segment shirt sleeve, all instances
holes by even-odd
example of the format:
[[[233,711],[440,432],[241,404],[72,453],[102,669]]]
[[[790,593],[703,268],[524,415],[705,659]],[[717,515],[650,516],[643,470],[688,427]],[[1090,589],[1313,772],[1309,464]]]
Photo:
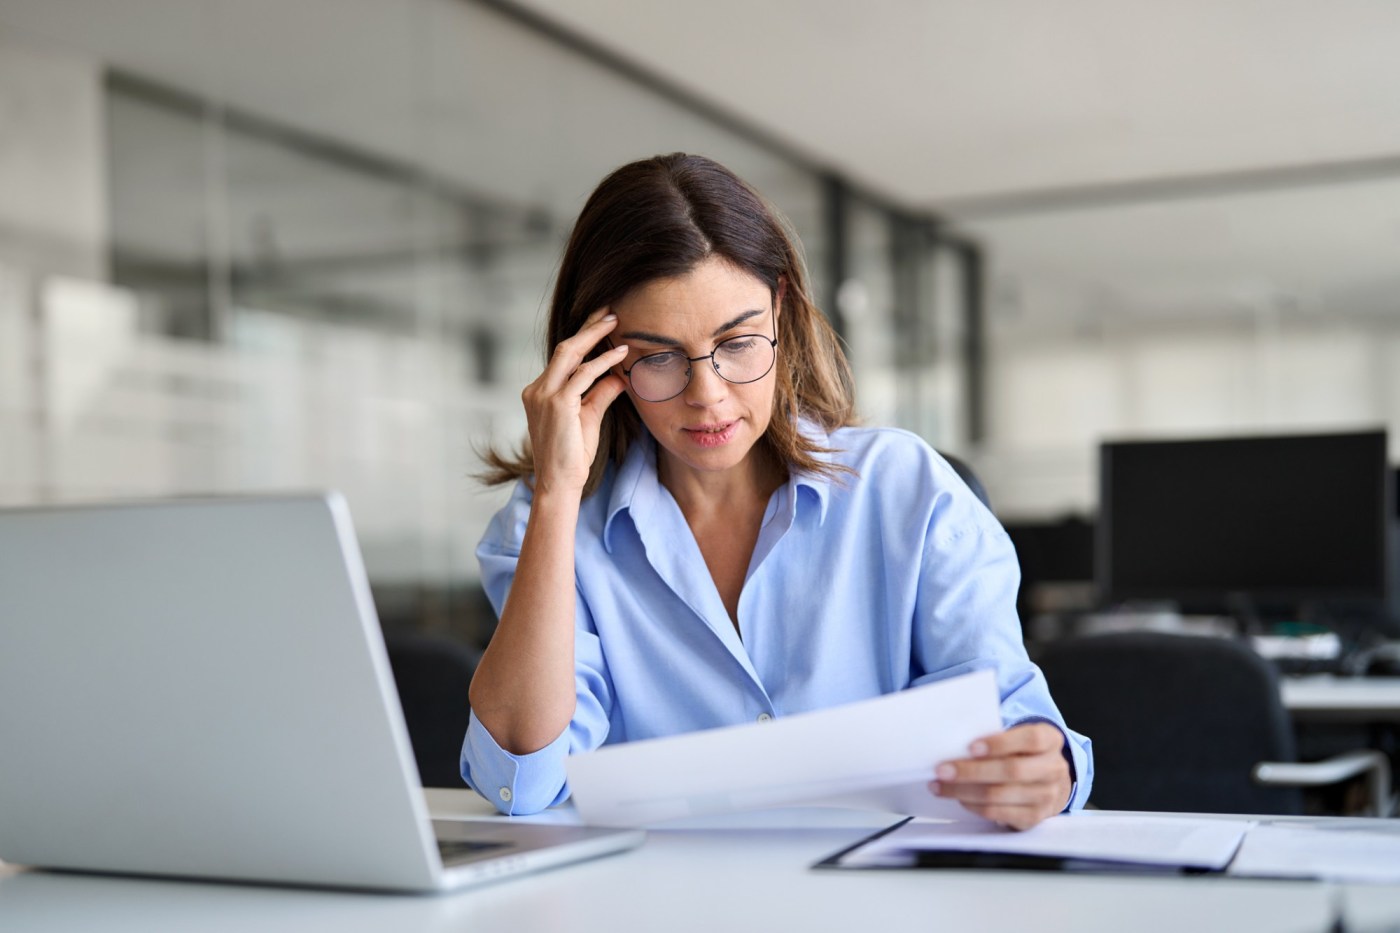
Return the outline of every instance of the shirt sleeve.
[[[1093,764],[1091,741],[1068,727],[1052,699],[1044,675],[1026,654],[1015,602],[1021,574],[1010,537],[978,503],[960,501],[955,493],[936,507],[925,543],[915,614],[913,686],[989,667],[996,674],[1004,727],[1043,720],[1057,727],[1065,737],[1064,753],[1071,769],[1072,790],[1064,810],[1082,809],[1092,788]]]
[[[575,631],[576,710],[573,719],[560,735],[545,747],[525,755],[514,755],[503,748],[472,713],[459,761],[464,781],[506,815],[525,815],[563,802],[569,795],[563,761],[570,754],[599,747],[607,736],[613,691],[592,616],[581,594],[576,594]],[[498,616],[504,604],[514,577],[532,497],[527,486],[520,482],[507,505],[493,519],[477,551],[484,587]]]

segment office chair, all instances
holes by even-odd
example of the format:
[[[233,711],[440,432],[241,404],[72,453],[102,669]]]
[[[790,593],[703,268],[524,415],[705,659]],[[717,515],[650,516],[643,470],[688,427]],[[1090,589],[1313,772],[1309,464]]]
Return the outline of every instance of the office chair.
[[[460,788],[466,786],[460,775],[460,754],[469,719],[468,689],[480,654],[464,642],[449,637],[418,632],[385,632],[385,642],[423,786]]]
[[[1037,658],[1067,724],[1092,738],[1096,775],[1090,803],[1104,809],[1272,814],[1302,814],[1302,787],[1329,785],[1366,775],[1370,814],[1390,815],[1390,761],[1378,751],[1347,752],[1321,762],[1298,764],[1290,718],[1282,703],[1275,669],[1241,640],[1148,632],[1127,632],[1072,638],[1049,643]]]

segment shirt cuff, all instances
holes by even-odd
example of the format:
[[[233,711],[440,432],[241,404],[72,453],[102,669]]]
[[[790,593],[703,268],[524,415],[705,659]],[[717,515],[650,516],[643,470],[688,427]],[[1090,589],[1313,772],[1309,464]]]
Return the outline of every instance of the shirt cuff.
[[[505,815],[524,815],[538,812],[563,801],[568,795],[564,763],[569,750],[569,731],[567,727],[548,745],[527,755],[515,755],[500,746],[472,712],[461,754],[460,769],[464,781]]]
[[[1068,730],[1058,722],[1045,717],[1031,716],[1008,725],[1007,728],[1037,722],[1043,722],[1051,725],[1061,732],[1063,738],[1062,753],[1070,769],[1071,788],[1067,801],[1061,812],[1069,812],[1083,808],[1087,802],[1092,785],[1093,764],[1089,752],[1090,740]]]

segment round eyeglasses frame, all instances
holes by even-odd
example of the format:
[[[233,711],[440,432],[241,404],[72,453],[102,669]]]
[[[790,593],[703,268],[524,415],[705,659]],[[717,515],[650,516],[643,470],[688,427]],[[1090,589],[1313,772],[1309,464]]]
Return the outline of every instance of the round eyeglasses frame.
[[[729,383],[739,385],[751,384],[762,379],[771,372],[776,362],[777,339],[760,334],[741,334],[721,340],[715,345],[710,354],[694,357],[683,357],[687,362],[685,380],[676,392],[663,398],[649,399],[639,391],[632,379],[631,373],[636,366],[654,357],[676,352],[672,350],[658,352],[641,357],[630,367],[622,370],[637,397],[645,401],[656,403],[668,401],[684,393],[688,387],[693,375],[693,364],[700,361],[709,360],[716,374]],[[731,379],[724,375],[715,359],[716,355],[724,345],[733,341],[756,339],[768,341],[773,351],[768,367],[761,373],[750,379],[740,380]],[[611,338],[606,338],[609,346],[613,346]]]

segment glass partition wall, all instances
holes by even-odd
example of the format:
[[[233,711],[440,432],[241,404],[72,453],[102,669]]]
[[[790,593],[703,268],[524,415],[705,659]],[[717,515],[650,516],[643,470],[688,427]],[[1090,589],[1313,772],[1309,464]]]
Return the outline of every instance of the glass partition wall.
[[[485,639],[491,622],[479,592],[473,546],[506,493],[475,482],[484,445],[515,445],[525,431],[518,391],[538,372],[550,282],[570,224],[591,187],[615,165],[658,152],[689,150],[716,157],[750,180],[786,214],[804,242],[816,293],[843,326],[869,421],[906,425],[947,449],[967,437],[956,414],[966,383],[929,364],[956,362],[957,278],[941,276],[937,237],[910,238],[909,220],[764,139],[485,5],[454,0],[316,0],[280,5],[233,0],[47,3],[42,0],[0,0],[0,445],[0,504],[337,487],[348,496],[384,622]],[[923,334],[911,352],[900,335]]]
[[[545,306],[567,229],[591,189],[608,170],[637,157],[681,149],[715,156],[749,179],[785,213],[804,242],[815,295],[847,341],[865,421],[906,427],[974,465],[1003,521],[1090,520],[1096,507],[1095,452],[1103,438],[1196,436],[1385,427],[1400,438],[1400,263],[1396,259],[1400,183],[1394,159],[1373,166],[1146,185],[945,203],[942,220],[862,189],[708,100],[698,99],[485,0],[0,0],[0,505],[99,498],[339,487],[349,498],[385,622],[484,638],[489,630],[472,549],[506,492],[474,481],[485,444],[514,445],[524,432],[518,392],[540,369]]]

